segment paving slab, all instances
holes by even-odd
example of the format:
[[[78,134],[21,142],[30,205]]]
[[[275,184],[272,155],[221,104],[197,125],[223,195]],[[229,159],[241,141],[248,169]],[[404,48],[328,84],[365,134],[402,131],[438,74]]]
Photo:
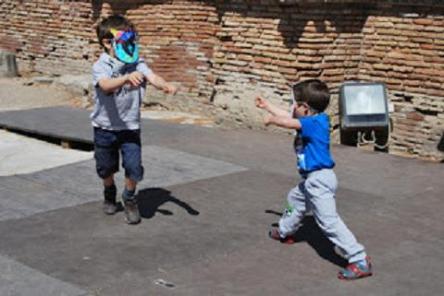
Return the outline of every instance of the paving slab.
[[[0,267],[2,271],[0,275],[0,295],[8,296],[11,295],[24,295],[47,296],[58,296],[62,295],[67,296],[87,296],[89,293],[74,286],[53,278],[36,270],[32,269],[9,258],[0,255]]]
[[[253,132],[254,136],[249,136],[252,131],[238,131],[222,130],[192,125],[178,124],[155,120],[143,119],[141,128],[143,145],[157,145],[213,158],[230,162],[232,160],[243,165],[282,173],[284,171],[294,176],[295,163],[287,158],[279,157],[283,155],[291,155],[292,149],[288,143],[289,137],[283,137],[278,135],[259,132]],[[10,111],[0,112],[0,128],[22,131],[37,135],[48,136],[69,141],[77,141],[82,143],[91,144],[93,140],[93,131],[89,117],[90,111],[65,106],[40,108],[17,111]],[[253,150],[258,147],[265,152],[259,162]]]
[[[0,201],[0,220],[22,218],[37,213],[77,205],[88,202],[102,199],[102,187],[96,174],[94,160],[80,161],[72,165],[66,165],[51,169],[42,170],[36,173],[19,175],[1,179],[0,195],[4,197]],[[214,177],[246,170],[246,168],[236,165],[163,147],[151,146],[144,146],[142,156],[146,169],[146,178],[139,184],[139,188],[152,188],[191,182],[196,180]],[[123,185],[123,174],[118,174],[116,180],[117,184]]]
[[[93,135],[88,111],[65,106],[57,107],[46,107],[23,110],[8,111],[0,112],[0,127],[5,129],[16,130],[29,133],[68,140],[86,143],[91,143]]]
[[[152,121],[143,121],[143,157],[148,177],[139,186],[138,196],[143,219],[141,225],[131,226],[124,224],[122,211],[111,217],[101,214],[100,184],[95,175],[93,161],[89,160],[19,176],[0,177],[0,217],[0,256],[21,265],[12,269],[19,275],[21,266],[29,268],[31,277],[43,275],[94,295],[344,295],[354,294],[375,295],[441,295],[444,283],[439,276],[444,270],[444,218],[440,210],[444,205],[443,164],[407,159],[381,153],[373,153],[343,146],[333,146],[339,185],[337,196],[338,211],[351,230],[366,247],[373,260],[375,273],[373,277],[354,282],[342,282],[336,279],[336,271],[346,263],[333,252],[333,247],[320,231],[312,217],[307,216],[298,235],[300,241],[294,245],[283,245],[267,238],[267,229],[277,222],[284,206],[287,191],[298,182],[290,136],[251,131],[230,131]],[[56,122],[48,108],[45,119],[35,115],[35,121]],[[89,124],[70,122],[80,128],[91,130]],[[13,277],[16,285],[27,286],[19,277]],[[87,112],[78,110],[79,117],[87,116]]]
[[[4,176],[29,173],[77,162],[84,160],[93,158],[93,152],[78,151],[70,149],[64,149],[59,145],[53,144],[8,132],[0,129],[0,137],[1,141],[0,148],[0,176]]]

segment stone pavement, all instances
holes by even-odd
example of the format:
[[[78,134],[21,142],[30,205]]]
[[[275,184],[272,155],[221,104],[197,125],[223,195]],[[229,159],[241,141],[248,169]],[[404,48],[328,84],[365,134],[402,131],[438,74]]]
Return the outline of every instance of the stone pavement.
[[[444,285],[440,275],[444,272],[444,216],[442,212],[444,205],[443,165],[364,151],[342,146],[333,146],[339,185],[337,197],[338,210],[347,224],[367,249],[373,260],[375,276],[355,282],[343,282],[336,279],[336,271],[345,263],[333,253],[332,246],[322,235],[309,215],[297,236],[302,240],[294,245],[283,245],[267,238],[268,227],[277,221],[284,206],[286,193],[298,180],[295,168],[290,136],[243,130],[229,131],[149,120],[143,120],[143,155],[146,177],[140,184],[138,193],[143,220],[139,226],[125,225],[122,211],[111,217],[101,214],[101,186],[94,170],[94,161],[89,159],[30,173],[0,177],[0,295],[277,295],[441,295]],[[41,133],[86,143],[91,142],[91,130],[87,111],[61,107],[0,113],[0,126]],[[123,183],[120,173],[118,184]]]

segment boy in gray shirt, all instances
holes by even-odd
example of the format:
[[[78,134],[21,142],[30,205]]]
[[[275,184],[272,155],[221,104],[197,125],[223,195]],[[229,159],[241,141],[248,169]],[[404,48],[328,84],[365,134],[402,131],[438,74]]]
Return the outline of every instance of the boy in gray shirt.
[[[122,156],[122,165],[125,171],[125,186],[122,195],[127,223],[137,225],[141,220],[135,196],[136,185],[143,177],[143,170],[141,156],[140,121],[140,109],[146,86],[146,81],[170,94],[175,94],[177,90],[175,86],[167,82],[161,77],[152,71],[139,56],[139,50],[137,42],[137,35],[134,25],[121,15],[113,15],[101,21],[97,28],[97,34],[98,40],[104,51],[93,67],[94,98],[95,104],[91,117],[94,130],[94,138],[96,169],[99,176],[103,180],[104,190],[104,200],[103,209],[106,214],[111,215],[117,213],[116,188],[114,181],[114,175],[119,169],[119,151]]]

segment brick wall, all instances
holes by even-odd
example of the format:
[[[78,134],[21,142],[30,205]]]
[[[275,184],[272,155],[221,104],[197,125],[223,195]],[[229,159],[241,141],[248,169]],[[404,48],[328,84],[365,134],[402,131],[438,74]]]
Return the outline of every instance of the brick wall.
[[[443,160],[444,155],[436,149],[444,130],[443,72],[444,68],[444,4],[440,1],[394,0],[390,1],[330,0],[192,1],[117,1],[9,0],[0,4],[0,47],[17,53],[20,70],[55,74],[87,72],[101,50],[95,40],[94,26],[102,17],[114,12],[124,14],[135,23],[140,34],[143,54],[153,69],[168,79],[179,82],[186,97],[178,102],[178,108],[189,110],[203,105],[210,106],[219,115],[245,125],[257,125],[259,117],[253,106],[254,95],[261,93],[277,103],[286,106],[289,98],[288,84],[301,79],[316,77],[325,80],[333,91],[333,100],[328,112],[332,115],[334,128],[337,128],[337,91],[342,81],[356,79],[382,81],[387,83],[391,100],[396,108],[392,116],[394,124],[390,152]]]
[[[380,80],[386,83],[390,92],[391,101],[394,105],[395,111],[392,117],[394,125],[391,148],[393,152],[404,153],[426,157],[440,157],[440,153],[437,153],[437,144],[443,135],[444,125],[444,102],[443,93],[444,71],[444,20],[442,16],[427,17],[408,14],[404,17],[398,17],[381,15],[369,17],[363,30],[362,57],[359,67],[359,78],[369,80]]]

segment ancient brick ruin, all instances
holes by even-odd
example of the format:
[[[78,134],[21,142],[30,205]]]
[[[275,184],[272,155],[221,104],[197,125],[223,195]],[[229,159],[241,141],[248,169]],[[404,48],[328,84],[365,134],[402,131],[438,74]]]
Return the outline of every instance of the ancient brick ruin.
[[[260,92],[279,104],[287,104],[289,97],[288,84],[306,78],[320,78],[326,81],[334,94],[330,110],[333,126],[337,129],[337,94],[339,86],[346,80],[384,81],[387,85],[391,101],[394,106],[390,153],[442,160],[444,153],[438,150],[444,129],[444,3],[440,1],[389,0],[385,1],[359,0],[325,0],[197,1],[144,1],[140,0],[118,1],[8,0],[0,3],[0,47],[16,53],[20,71],[36,71],[48,74],[79,73],[89,72],[92,63],[100,52],[95,35],[94,26],[102,17],[114,13],[124,14],[137,25],[144,55],[152,68],[170,80],[180,82],[189,107],[200,104],[207,104],[217,109],[218,113],[248,125],[257,124],[259,117],[252,104],[252,97]]]

